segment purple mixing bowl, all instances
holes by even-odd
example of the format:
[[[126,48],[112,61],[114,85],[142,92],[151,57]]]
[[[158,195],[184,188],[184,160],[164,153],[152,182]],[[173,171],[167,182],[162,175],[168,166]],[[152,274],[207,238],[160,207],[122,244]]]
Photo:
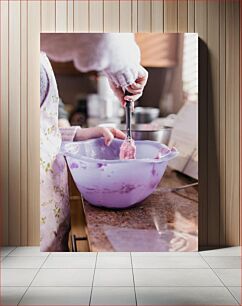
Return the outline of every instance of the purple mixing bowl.
[[[137,155],[135,160],[120,160],[119,155],[120,147],[123,141],[114,139],[110,146],[105,146],[103,138],[99,138],[85,141],[68,143],[63,143],[61,151],[65,156],[71,173],[75,183],[78,189],[86,200],[93,205],[98,206],[117,209],[126,208],[140,202],[150,195],[155,190],[161,179],[166,169],[168,160],[174,158],[178,153],[175,148],[169,149],[167,146],[154,141],[136,141]]]

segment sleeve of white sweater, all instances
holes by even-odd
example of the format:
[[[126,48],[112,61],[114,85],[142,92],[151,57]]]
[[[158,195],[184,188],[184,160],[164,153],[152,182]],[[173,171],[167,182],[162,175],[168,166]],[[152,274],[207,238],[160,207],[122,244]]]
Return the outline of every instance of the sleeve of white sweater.
[[[124,87],[134,82],[137,77],[140,60],[140,51],[134,39],[134,35],[131,33],[90,33],[52,34],[41,34],[41,50],[45,52],[50,59],[61,62],[74,61],[74,64],[77,69],[83,72],[91,71],[92,70],[105,72],[112,80],[116,85]]]

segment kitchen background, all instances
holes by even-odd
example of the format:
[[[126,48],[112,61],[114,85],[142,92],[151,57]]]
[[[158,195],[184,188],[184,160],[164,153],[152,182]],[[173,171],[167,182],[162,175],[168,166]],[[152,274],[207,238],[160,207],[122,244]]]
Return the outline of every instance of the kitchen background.
[[[195,1],[191,0],[167,1],[90,1],[2,1],[1,3],[1,149],[1,186],[3,226],[3,241],[5,245],[38,245],[39,241],[39,59],[39,32],[119,31],[124,32],[197,32],[200,38],[199,45],[200,60],[199,83],[200,87],[199,96],[199,150],[200,154],[199,163],[199,246],[211,246],[238,245],[240,241],[239,231],[240,221],[240,191],[240,140],[239,136],[240,120],[240,52],[240,17],[240,1]]]
[[[149,73],[149,78],[143,94],[136,104],[135,110],[132,118],[134,135],[135,140],[146,139],[155,140],[171,146],[176,146],[180,153],[178,158],[173,161],[175,168],[198,180],[198,158],[197,154],[198,144],[198,41],[197,34],[187,33],[135,33],[135,39],[141,51],[141,63]],[[110,88],[107,77],[101,73],[94,71],[87,73],[82,73],[75,68],[73,62],[55,62],[51,62],[56,77],[59,93],[61,100],[59,106],[59,123],[61,127],[72,125],[79,125],[83,127],[100,125],[115,126],[121,129],[125,129],[124,111],[115,95]],[[190,169],[189,159],[194,160],[194,170]],[[172,136],[171,133],[174,125]]]
[[[197,80],[198,77],[197,40],[196,34],[189,34],[185,35],[181,34],[136,33],[135,38],[141,50],[141,64],[149,71],[149,81],[146,86],[143,94],[136,106],[159,108],[161,113],[155,112],[149,115],[155,119],[159,116],[164,117],[168,115],[177,113],[187,99],[183,94],[198,95]],[[57,63],[51,62],[56,78],[60,96],[67,112],[66,116],[61,114],[61,117],[67,117],[72,125],[78,124],[82,125],[93,125],[109,121],[113,123],[121,123],[118,119],[118,106],[112,110],[112,104],[107,104],[106,108],[109,107],[109,112],[102,107],[101,98],[107,99],[112,97],[105,78],[95,72],[85,73],[80,73],[74,66],[72,62],[66,63]],[[99,121],[87,120],[87,117],[100,117]],[[92,110],[97,106],[101,108],[100,113]],[[136,122],[142,114],[136,114]],[[138,109],[136,113],[143,110]],[[141,123],[149,123],[147,122],[138,122]]]

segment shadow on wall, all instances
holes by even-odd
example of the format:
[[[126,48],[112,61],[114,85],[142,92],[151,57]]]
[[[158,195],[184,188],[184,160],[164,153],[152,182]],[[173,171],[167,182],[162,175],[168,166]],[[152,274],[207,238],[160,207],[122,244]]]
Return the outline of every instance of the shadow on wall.
[[[215,122],[219,122],[219,111],[215,99],[215,88],[212,81],[211,62],[211,55],[205,42],[199,38],[199,119],[199,246],[204,247],[208,245],[216,247],[221,246],[220,239],[220,232],[226,230],[222,228],[226,225],[220,223],[220,195],[219,148],[219,135],[215,136],[218,132]]]

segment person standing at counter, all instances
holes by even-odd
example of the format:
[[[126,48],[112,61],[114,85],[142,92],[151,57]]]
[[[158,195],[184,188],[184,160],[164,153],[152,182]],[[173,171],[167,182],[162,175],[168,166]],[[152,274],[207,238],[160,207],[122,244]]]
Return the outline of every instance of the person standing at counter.
[[[75,33],[73,34],[41,34],[40,75],[40,101],[41,105],[40,118],[40,247],[41,251],[68,251],[68,239],[70,227],[70,213],[68,189],[67,167],[63,156],[59,154],[58,155],[62,141],[73,141],[84,140],[104,136],[105,143],[109,145],[114,137],[124,139],[125,135],[119,130],[112,128],[111,129],[100,127],[81,129],[81,127],[76,127],[58,128],[58,111],[59,99],[57,86],[54,74],[49,59],[60,62],[73,61],[76,68],[83,72],[95,70],[105,73],[109,80],[110,86],[124,107],[127,100],[134,102],[141,96],[148,77],[148,73],[140,64],[140,52],[138,47],[134,40],[134,35],[117,33],[83,34]],[[131,94],[124,96],[124,88]]]

